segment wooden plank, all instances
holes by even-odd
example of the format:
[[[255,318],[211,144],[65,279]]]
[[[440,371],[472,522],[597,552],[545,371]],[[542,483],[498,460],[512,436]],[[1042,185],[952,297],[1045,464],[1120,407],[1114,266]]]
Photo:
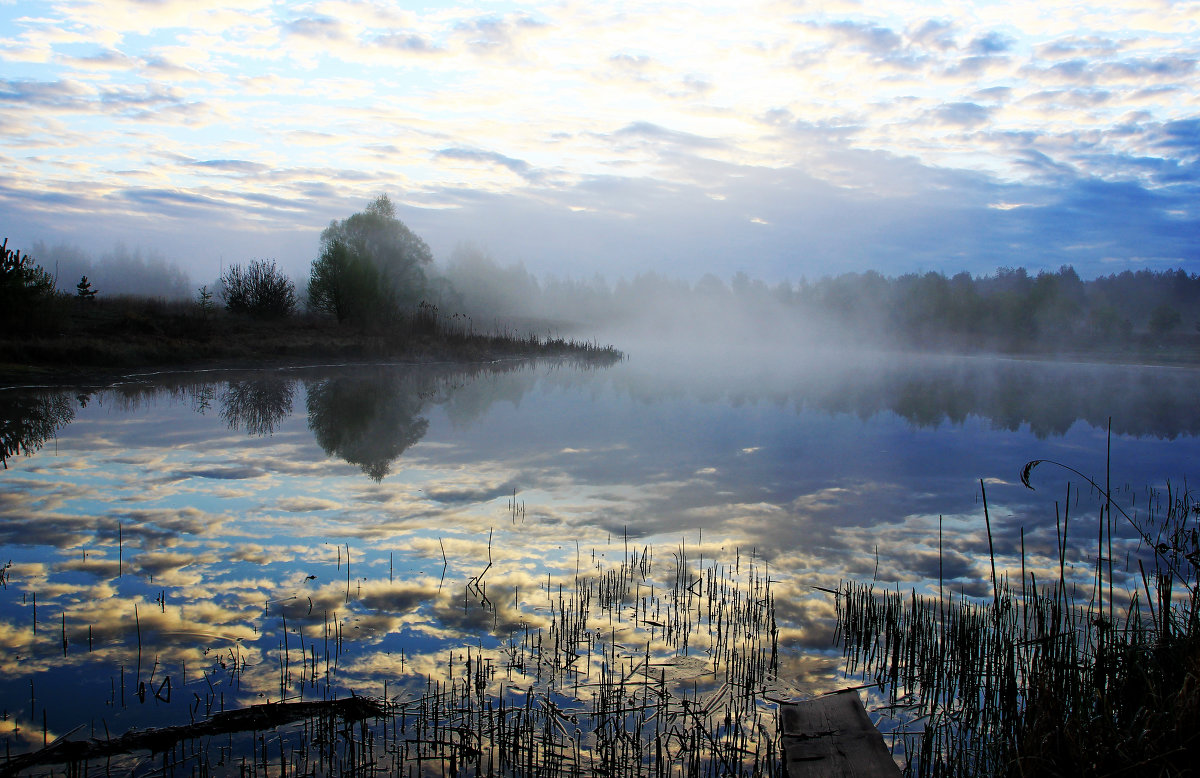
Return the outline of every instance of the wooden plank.
[[[857,692],[848,690],[794,704],[780,704],[779,720],[786,775],[790,778],[872,778],[879,776],[894,778],[900,775],[900,771],[884,743],[883,737],[871,722]]]

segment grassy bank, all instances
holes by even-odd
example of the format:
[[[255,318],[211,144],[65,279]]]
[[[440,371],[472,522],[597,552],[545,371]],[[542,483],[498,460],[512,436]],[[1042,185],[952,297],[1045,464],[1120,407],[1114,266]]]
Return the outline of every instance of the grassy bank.
[[[621,359],[621,353],[611,346],[528,333],[480,331],[465,316],[445,316],[431,306],[423,306],[385,326],[366,327],[338,324],[329,317],[302,314],[280,319],[262,319],[215,310],[204,311],[194,303],[135,298],[115,298],[84,302],[68,301],[52,324],[33,333],[0,335],[0,377],[8,381],[66,379],[145,368],[251,366],[332,360],[476,361],[525,357],[558,357],[605,363]]]

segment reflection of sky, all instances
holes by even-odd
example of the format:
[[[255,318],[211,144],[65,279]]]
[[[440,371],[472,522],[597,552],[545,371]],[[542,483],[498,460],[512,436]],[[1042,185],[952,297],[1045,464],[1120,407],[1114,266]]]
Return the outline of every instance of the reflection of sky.
[[[232,429],[214,406],[202,412],[187,392],[161,393],[136,402],[101,392],[33,456],[10,459],[0,497],[0,533],[9,567],[0,601],[1,696],[26,722],[30,681],[43,699],[89,677],[99,711],[122,672],[136,679],[136,625],[148,644],[140,674],[167,672],[226,683],[230,704],[280,698],[279,661],[285,617],[290,650],[321,640],[338,623],[349,645],[334,686],[380,693],[382,672],[434,672],[447,650],[550,621],[544,585],[569,581],[576,568],[620,563],[626,532],[633,548],[655,548],[654,577],[665,582],[681,544],[693,560],[767,559],[774,580],[783,645],[781,681],[801,690],[828,683],[831,604],[811,586],[835,587],[843,576],[936,587],[939,568],[949,586],[978,594],[988,573],[979,482],[986,480],[998,562],[1018,570],[1022,528],[1030,570],[1052,568],[1054,503],[1063,498],[1064,475],[1045,464],[1034,473],[1035,493],[1019,485],[1020,467],[1031,458],[1057,459],[1103,479],[1105,432],[1084,421],[1065,422],[1065,435],[1035,434],[1029,423],[1010,428],[973,407],[958,421],[918,425],[890,391],[839,385],[837,374],[817,380],[780,369],[776,378],[709,377],[691,387],[630,361],[604,371],[508,370],[449,381],[422,397],[420,414],[429,428],[378,483],[322,450],[307,427],[303,380],[297,383],[291,412],[265,437]],[[1114,435],[1111,458],[1118,498],[1131,506],[1167,476],[1181,482],[1199,447],[1191,434],[1169,438]],[[1095,498],[1085,494],[1071,506],[1074,538],[1094,538]],[[181,714],[153,701],[114,716],[126,726]],[[75,725],[50,705],[51,730]],[[231,653],[249,662],[235,680],[228,667]],[[1083,545],[1068,560],[1086,569],[1090,551]],[[483,590],[472,592],[466,584],[487,569]],[[509,505],[513,492],[524,511],[514,522]],[[1196,378],[1172,372],[1186,392]],[[829,398],[859,398],[844,409]],[[38,636],[32,629],[36,594]],[[1098,378],[1080,373],[1081,386]]]

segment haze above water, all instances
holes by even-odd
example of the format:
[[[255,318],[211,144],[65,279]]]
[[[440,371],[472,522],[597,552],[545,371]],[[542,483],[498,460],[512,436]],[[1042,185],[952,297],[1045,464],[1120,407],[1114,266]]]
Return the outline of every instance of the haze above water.
[[[0,540],[7,565],[0,594],[0,695],[9,713],[2,730],[15,751],[42,744],[41,711],[52,736],[100,720],[114,733],[136,726],[188,722],[194,690],[223,688],[225,708],[283,697],[381,693],[421,685],[451,653],[470,646],[497,651],[512,634],[545,621],[548,592],[577,573],[627,561],[631,547],[655,565],[646,582],[664,581],[685,556],[691,564],[769,571],[779,622],[778,694],[796,696],[839,686],[829,596],[813,590],[851,578],[936,590],[939,583],[972,596],[989,592],[990,571],[980,483],[985,482],[998,564],[1020,573],[1022,542],[1029,571],[1056,571],[1056,501],[1065,509],[1065,472],[1044,464],[1033,472],[1034,492],[1018,482],[1027,460],[1058,459],[1104,483],[1109,416],[1113,489],[1126,510],[1142,514],[1155,489],[1181,488],[1200,452],[1200,370],[1176,368],[1101,366],[979,358],[808,353],[773,362],[641,350],[609,369],[517,361],[470,367],[403,365],[139,376],[102,389],[0,391],[6,460],[0,476]],[[327,632],[333,623],[346,635],[344,653],[315,686],[281,683],[281,656]],[[1069,507],[1076,546],[1068,560],[1085,580],[1094,544],[1097,497],[1076,477]],[[144,694],[135,703],[136,679],[152,678],[151,690],[172,676],[175,701]],[[1118,560],[1138,551],[1133,530],[1116,526]],[[69,689],[75,706],[53,705]]]

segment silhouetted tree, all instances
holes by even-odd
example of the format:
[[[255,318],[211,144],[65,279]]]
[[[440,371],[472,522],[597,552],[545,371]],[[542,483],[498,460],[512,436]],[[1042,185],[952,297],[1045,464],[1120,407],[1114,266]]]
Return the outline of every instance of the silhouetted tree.
[[[340,238],[323,243],[320,255],[312,264],[308,286],[308,305],[309,309],[334,315],[339,323],[350,319],[363,320],[375,318],[386,305],[386,296],[380,286],[378,269],[362,254],[354,250]]]
[[[277,267],[273,260],[253,260],[245,269],[240,265],[232,265],[220,278],[223,286],[222,295],[228,310],[235,313],[245,313],[262,318],[281,318],[289,315],[294,311],[296,303],[294,284]]]
[[[504,268],[482,249],[472,244],[461,244],[454,249],[445,271],[445,277],[458,295],[444,301],[450,303],[461,301],[461,305],[475,317],[484,318],[528,315],[539,303],[540,289],[536,279],[519,263]]]
[[[1128,336],[1132,331],[1132,323],[1128,318],[1122,317],[1118,309],[1114,305],[1107,303],[1093,306],[1089,314],[1088,321],[1089,326],[1094,334],[1105,340],[1111,340],[1119,335]]]
[[[86,275],[82,275],[80,282],[76,286],[76,295],[79,300],[91,301],[99,291],[92,288],[91,284]]]
[[[201,312],[202,316],[206,318],[212,314],[215,309],[215,305],[213,301],[213,296],[206,284],[197,290],[197,304]]]
[[[44,304],[54,299],[54,279],[28,255],[16,250],[9,250],[6,238],[0,246],[0,319],[5,327],[23,331],[32,330],[43,318]]]

